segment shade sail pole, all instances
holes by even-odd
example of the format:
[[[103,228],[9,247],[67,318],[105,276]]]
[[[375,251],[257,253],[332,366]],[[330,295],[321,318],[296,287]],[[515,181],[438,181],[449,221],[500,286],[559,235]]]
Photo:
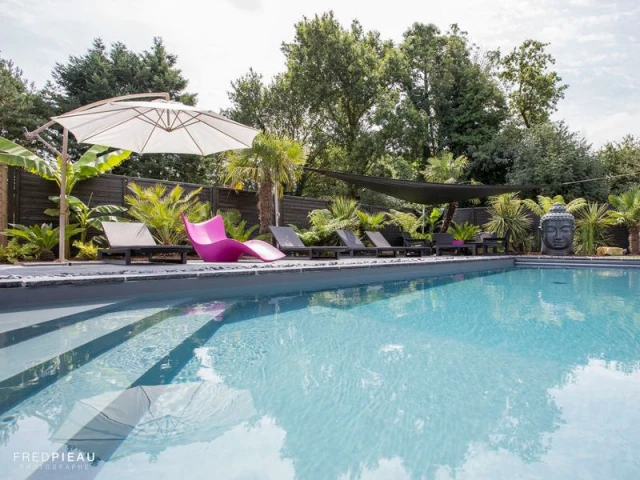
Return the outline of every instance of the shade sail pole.
[[[66,195],[67,181],[68,144],[68,130],[64,127],[63,132],[61,163],[60,197],[59,210],[60,208],[59,225],[59,256],[58,260],[62,262],[66,260],[66,231],[67,205]]]

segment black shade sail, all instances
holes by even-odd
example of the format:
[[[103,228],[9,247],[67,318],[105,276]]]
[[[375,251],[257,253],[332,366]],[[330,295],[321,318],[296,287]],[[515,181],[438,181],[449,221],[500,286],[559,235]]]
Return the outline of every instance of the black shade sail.
[[[305,167],[305,170],[341,180],[381,193],[413,203],[429,205],[433,205],[480,198],[523,190],[531,190],[541,187],[537,185],[478,185],[431,183],[361,175],[349,173],[324,170]]]

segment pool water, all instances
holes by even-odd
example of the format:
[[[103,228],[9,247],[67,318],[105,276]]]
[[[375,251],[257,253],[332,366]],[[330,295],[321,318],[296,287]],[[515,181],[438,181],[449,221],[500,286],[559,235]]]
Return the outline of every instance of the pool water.
[[[640,479],[640,269],[516,269],[504,271],[381,284],[268,298],[224,300],[187,298],[105,305],[55,318],[51,313],[34,334],[28,327],[0,335],[0,389],[0,478],[199,479],[454,479]],[[71,453],[84,459],[51,460],[46,455]]]

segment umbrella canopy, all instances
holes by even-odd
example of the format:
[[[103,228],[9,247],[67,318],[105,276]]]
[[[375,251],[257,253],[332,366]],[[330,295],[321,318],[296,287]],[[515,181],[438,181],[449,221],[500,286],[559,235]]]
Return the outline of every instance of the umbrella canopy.
[[[112,101],[80,111],[73,111],[53,118],[53,120],[69,130],[76,138],[78,142],[102,145],[129,150],[139,153],[165,153],[206,155],[222,151],[249,148],[259,131],[231,120],[212,111],[165,100],[153,101]]]
[[[338,172],[305,167],[305,170],[314,172],[350,183],[381,193],[410,202],[428,205],[439,204],[481,198],[506,193],[539,188],[539,185],[474,185],[431,183],[361,175],[344,172]]]

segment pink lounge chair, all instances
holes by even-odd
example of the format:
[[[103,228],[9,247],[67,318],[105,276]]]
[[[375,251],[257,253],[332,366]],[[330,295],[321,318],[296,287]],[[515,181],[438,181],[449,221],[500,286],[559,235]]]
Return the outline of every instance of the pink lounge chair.
[[[190,223],[182,213],[182,220],[185,226],[188,237],[195,250],[204,262],[236,262],[243,255],[253,256],[265,262],[275,261],[285,257],[285,254],[266,242],[259,240],[250,240],[243,243],[234,239],[227,238],[222,217],[218,215],[211,219],[201,223]]]

